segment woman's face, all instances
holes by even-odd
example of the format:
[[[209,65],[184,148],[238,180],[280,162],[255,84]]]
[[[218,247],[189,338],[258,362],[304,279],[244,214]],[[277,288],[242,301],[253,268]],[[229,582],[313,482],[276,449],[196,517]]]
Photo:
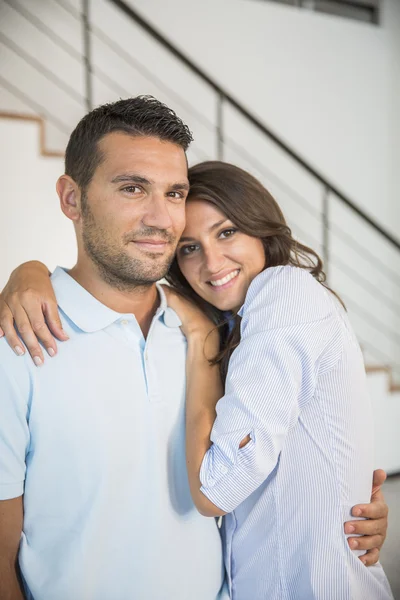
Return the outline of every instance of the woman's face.
[[[265,268],[265,253],[261,240],[250,236],[238,231],[234,224],[218,209],[213,205],[205,201],[193,199],[188,202],[186,208],[186,226],[179,243],[177,253],[178,264],[185,278],[199,296],[222,311],[237,310],[242,306],[249,286],[253,279]]]

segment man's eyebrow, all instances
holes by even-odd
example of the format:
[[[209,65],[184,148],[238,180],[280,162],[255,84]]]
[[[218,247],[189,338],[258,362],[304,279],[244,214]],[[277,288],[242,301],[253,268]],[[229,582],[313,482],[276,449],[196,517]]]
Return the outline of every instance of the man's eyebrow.
[[[116,183],[127,182],[136,183],[145,185],[149,185],[153,183],[155,183],[154,182],[147,179],[146,178],[139,175],[126,173],[125,174],[121,174],[115,177],[111,180],[112,183]]]
[[[224,218],[211,226],[208,231],[212,232],[213,231],[223,225],[225,222],[231,220],[227,218]],[[178,243],[195,241],[195,239],[190,237],[181,237]]]
[[[175,190],[182,190],[189,191],[190,187],[188,182],[180,182],[182,183],[178,183],[172,184],[170,189],[174,191]]]

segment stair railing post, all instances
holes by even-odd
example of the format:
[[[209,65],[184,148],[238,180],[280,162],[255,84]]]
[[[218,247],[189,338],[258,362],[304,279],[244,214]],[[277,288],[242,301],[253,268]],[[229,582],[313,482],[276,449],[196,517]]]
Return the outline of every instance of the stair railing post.
[[[84,50],[84,59],[85,81],[85,101],[87,112],[90,112],[93,108],[93,99],[92,76],[91,30],[90,23],[90,0],[82,0],[82,10],[81,14],[82,18],[83,42]]]
[[[330,196],[330,188],[326,185],[323,192],[322,219],[322,254],[324,265],[324,270],[328,281],[330,268],[329,262],[330,258],[330,230],[329,226],[330,214],[330,204],[329,200]]]

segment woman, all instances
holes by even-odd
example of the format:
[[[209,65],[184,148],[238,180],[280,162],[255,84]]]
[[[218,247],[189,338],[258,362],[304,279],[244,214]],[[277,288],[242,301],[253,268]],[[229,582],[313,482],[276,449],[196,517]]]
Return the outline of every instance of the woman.
[[[351,505],[368,499],[372,473],[370,432],[371,418],[366,398],[365,379],[361,354],[339,299],[323,285],[324,277],[319,256],[293,239],[277,203],[254,177],[235,167],[222,163],[204,163],[189,170],[191,189],[187,207],[187,224],[168,278],[178,291],[191,298],[204,312],[170,292],[169,301],[181,317],[183,330],[188,339],[187,448],[188,473],[193,500],[201,512],[212,517],[228,513],[224,521],[225,558],[232,598],[238,600],[288,598],[365,599],[391,598],[390,588],[379,563],[367,570],[347,545],[342,523],[350,518]],[[220,365],[226,384],[224,397],[215,363]],[[220,336],[211,330],[210,319],[219,326]]]

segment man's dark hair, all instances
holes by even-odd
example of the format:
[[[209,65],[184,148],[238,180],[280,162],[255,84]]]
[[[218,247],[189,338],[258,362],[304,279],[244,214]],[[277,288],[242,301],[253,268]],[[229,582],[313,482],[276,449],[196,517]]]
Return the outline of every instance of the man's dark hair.
[[[99,106],[84,116],[71,134],[66,150],[65,159],[65,172],[85,191],[103,157],[98,147],[98,142],[106,135],[112,132],[124,132],[129,135],[136,136],[152,136],[179,145],[185,152],[193,139],[189,129],[173,110],[151,96],[138,96],[133,98],[125,99]]]

